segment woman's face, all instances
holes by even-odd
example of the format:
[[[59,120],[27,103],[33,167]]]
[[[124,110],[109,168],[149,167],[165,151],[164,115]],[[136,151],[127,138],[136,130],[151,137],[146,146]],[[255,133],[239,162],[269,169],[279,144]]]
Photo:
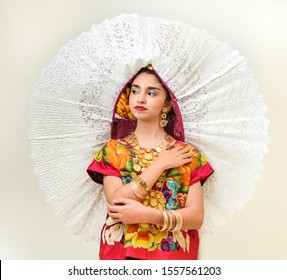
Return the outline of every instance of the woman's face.
[[[166,102],[167,92],[165,88],[155,75],[146,73],[141,73],[133,81],[130,93],[129,99],[129,103],[130,109],[135,118],[138,120],[149,122],[154,121],[159,122],[161,118],[161,113],[163,112],[167,113],[172,106],[171,102]]]

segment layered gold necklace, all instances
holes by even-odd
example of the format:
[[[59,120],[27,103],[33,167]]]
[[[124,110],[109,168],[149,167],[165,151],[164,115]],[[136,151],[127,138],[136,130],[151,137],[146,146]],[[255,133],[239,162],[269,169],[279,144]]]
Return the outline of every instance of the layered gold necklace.
[[[142,172],[156,160],[159,154],[159,153],[162,149],[162,143],[157,147],[154,149],[146,148],[142,148],[139,144],[136,136],[134,132],[132,132],[132,133],[124,139],[133,147],[135,151],[136,159],[133,164],[133,166],[134,170],[138,172]],[[167,144],[167,149],[171,146],[171,142],[175,139],[166,133],[164,139],[166,140]]]
[[[134,148],[135,153],[135,157],[133,160],[133,169],[138,172],[142,173],[147,168],[157,159],[159,154],[162,149],[162,143],[154,149],[147,148],[143,148],[139,145],[138,141],[134,132],[133,132],[124,139]],[[149,191],[142,201],[144,205],[161,210],[165,210],[166,199],[164,197],[162,191],[163,186],[165,181],[165,177],[166,173],[164,172],[159,178],[156,183],[153,189]],[[166,133],[164,138],[167,143],[167,150],[171,145],[174,140],[175,139]]]

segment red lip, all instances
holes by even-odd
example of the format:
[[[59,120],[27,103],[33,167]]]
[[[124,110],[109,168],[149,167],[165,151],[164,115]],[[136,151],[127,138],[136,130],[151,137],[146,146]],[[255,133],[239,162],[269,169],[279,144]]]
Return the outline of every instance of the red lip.
[[[142,106],[136,106],[135,109],[139,111],[143,111],[147,109],[146,108]]]

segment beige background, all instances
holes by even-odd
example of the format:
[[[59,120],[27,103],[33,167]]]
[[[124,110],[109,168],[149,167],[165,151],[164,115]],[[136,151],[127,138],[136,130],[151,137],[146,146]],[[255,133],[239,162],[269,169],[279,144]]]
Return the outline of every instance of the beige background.
[[[252,200],[224,227],[220,227],[208,240],[207,259],[287,259],[287,247],[286,243],[287,229],[287,208],[286,203],[287,187],[285,175],[287,132],[286,134],[287,101],[286,93],[287,85],[287,0],[254,0],[250,1],[238,0],[173,0],[146,0],[142,1],[126,0],[0,0],[0,89],[1,99],[0,121],[1,125],[0,150],[0,258],[9,259],[97,259],[98,249],[96,242],[86,242],[80,236],[75,236],[62,225],[60,217],[54,215],[54,210],[44,199],[42,191],[38,188],[37,179],[33,172],[33,163],[30,157],[30,148],[28,140],[28,114],[33,85],[40,72],[55,55],[61,46],[104,19],[117,15],[122,12],[137,12],[147,15],[179,20],[204,29],[236,49],[247,58],[248,64],[252,70],[269,109],[267,116],[272,121],[269,130],[271,136],[270,151],[264,162],[265,167]]]

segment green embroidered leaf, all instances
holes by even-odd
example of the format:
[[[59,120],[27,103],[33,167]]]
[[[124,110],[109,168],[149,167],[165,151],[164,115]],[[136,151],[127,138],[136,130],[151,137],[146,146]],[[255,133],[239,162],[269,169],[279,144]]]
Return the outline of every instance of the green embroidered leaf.
[[[107,147],[108,146],[104,146],[103,151],[103,156],[102,157],[105,163],[108,164],[109,164],[109,162],[106,158],[107,154],[108,156],[109,151]]]
[[[180,176],[180,172],[175,168],[171,169],[168,171],[166,176],[169,177]]]
[[[131,159],[127,161],[126,166],[124,169],[128,172],[133,172],[133,162]]]
[[[179,191],[179,193],[187,194],[189,189],[187,186],[182,186]]]
[[[151,247],[148,248],[148,251],[154,251],[157,247],[154,241],[151,246]]]
[[[174,181],[172,182],[180,180],[180,176],[175,176],[173,177],[168,177],[164,180],[168,182],[169,181]]]
[[[128,239],[130,240],[125,240],[124,245],[124,247],[132,246],[132,239]]]

